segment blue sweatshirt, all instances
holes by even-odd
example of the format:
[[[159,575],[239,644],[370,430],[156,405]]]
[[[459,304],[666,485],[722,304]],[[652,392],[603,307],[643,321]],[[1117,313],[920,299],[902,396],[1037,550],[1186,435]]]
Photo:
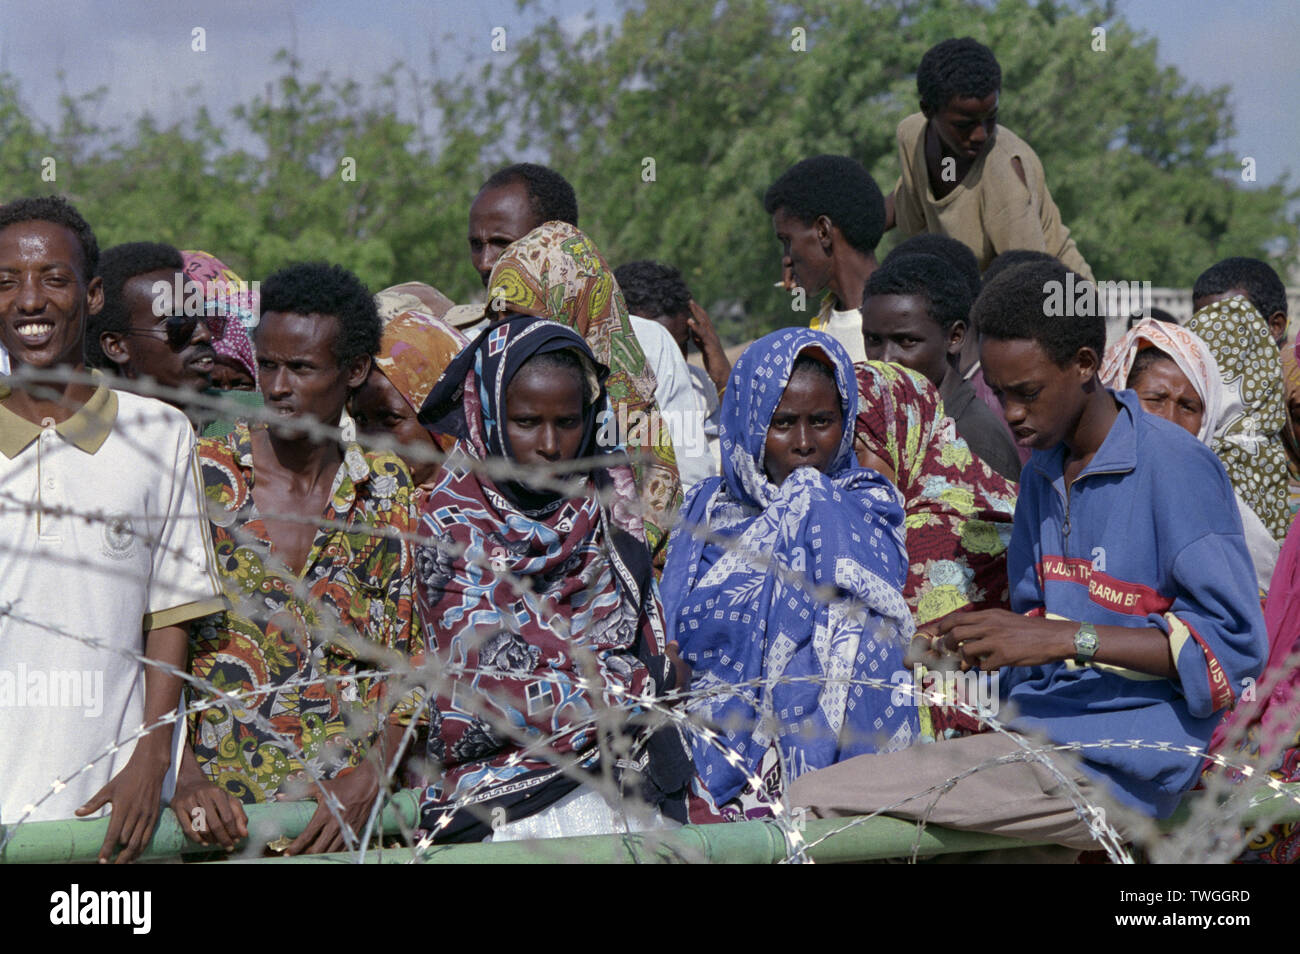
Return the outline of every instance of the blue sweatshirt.
[[[1078,667],[1073,660],[1032,667],[1007,667],[1000,674],[1001,695],[1014,704],[1014,728],[1039,732],[1058,743],[1140,740],[1168,746],[1161,749],[1118,746],[1080,750],[1090,775],[1104,779],[1116,799],[1149,815],[1168,816],[1199,775],[1203,751],[1215,726],[1235,701],[1246,677],[1258,678],[1267,654],[1267,640],[1253,569],[1229,478],[1214,453],[1182,428],[1142,410],[1134,391],[1116,393],[1120,413],[1092,460],[1066,491],[1063,474],[1066,445],[1033,454],[1023,472],[1008,560],[1012,610],[1102,625],[1158,628],[1169,637],[1179,682],[1100,664]]]

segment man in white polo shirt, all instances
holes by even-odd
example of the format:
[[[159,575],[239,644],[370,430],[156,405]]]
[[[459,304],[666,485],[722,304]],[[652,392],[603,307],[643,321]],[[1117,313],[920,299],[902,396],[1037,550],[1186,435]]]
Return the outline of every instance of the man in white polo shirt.
[[[112,802],[112,820],[99,858],[129,861],[147,844],[160,810],[160,797],[173,762],[173,724],[187,655],[187,622],[225,608],[212,557],[190,425],[180,410],[85,379],[83,345],[86,317],[103,306],[95,235],[74,208],[57,197],[18,200],[0,207],[0,341],[12,357],[14,374],[0,390],[0,819],[5,825],[93,814]],[[67,371],[69,380],[38,383],[22,378],[23,369]]]

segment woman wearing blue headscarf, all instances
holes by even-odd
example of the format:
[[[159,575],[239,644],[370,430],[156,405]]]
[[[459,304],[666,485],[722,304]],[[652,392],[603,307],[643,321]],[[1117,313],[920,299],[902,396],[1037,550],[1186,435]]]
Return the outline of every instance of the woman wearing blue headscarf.
[[[820,331],[788,328],[753,343],[736,362],[723,400],[720,433],[724,476],[703,481],[692,490],[671,541],[662,581],[668,634],[693,669],[691,716],[717,729],[730,757],[697,732],[693,744],[696,766],[711,797],[727,816],[765,814],[765,806],[798,775],[860,754],[904,748],[917,739],[918,723],[909,685],[902,705],[892,704],[890,687],[906,676],[904,657],[914,626],[902,593],[907,571],[901,497],[884,477],[857,464],[852,444],[859,395],[853,366],[842,345]],[[746,779],[762,777],[761,792]]]

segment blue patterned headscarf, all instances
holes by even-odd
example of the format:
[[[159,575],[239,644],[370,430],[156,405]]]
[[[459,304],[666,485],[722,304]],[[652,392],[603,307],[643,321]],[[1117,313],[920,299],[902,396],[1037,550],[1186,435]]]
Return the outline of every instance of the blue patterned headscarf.
[[[884,477],[858,465],[851,448],[858,396],[855,372],[845,349],[827,334],[803,327],[774,332],[751,345],[734,365],[720,414],[723,478],[709,478],[693,488],[671,542],[661,583],[668,634],[693,668],[691,714],[717,727],[745,766],[743,771],[697,734],[693,747],[697,769],[719,806],[739,794],[770,746],[779,749],[784,785],[803,773],[859,754],[900,749],[913,743],[918,733],[917,709],[891,705],[891,691],[860,684],[869,677],[888,685],[906,671],[904,656],[914,626],[902,594],[907,572],[901,497]],[[795,360],[804,351],[831,365],[841,400],[844,430],[836,456],[824,474],[808,466],[795,469],[779,487],[766,476],[763,455],[771,419],[788,385]],[[707,543],[691,530],[708,531]]]

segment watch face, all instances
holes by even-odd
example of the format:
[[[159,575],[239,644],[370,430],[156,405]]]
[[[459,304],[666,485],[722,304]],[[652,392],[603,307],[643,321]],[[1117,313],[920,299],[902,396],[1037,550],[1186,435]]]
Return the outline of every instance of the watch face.
[[[1098,646],[1098,638],[1094,628],[1090,626],[1084,626],[1076,633],[1074,641],[1077,658],[1081,660],[1090,659],[1095,653]]]

